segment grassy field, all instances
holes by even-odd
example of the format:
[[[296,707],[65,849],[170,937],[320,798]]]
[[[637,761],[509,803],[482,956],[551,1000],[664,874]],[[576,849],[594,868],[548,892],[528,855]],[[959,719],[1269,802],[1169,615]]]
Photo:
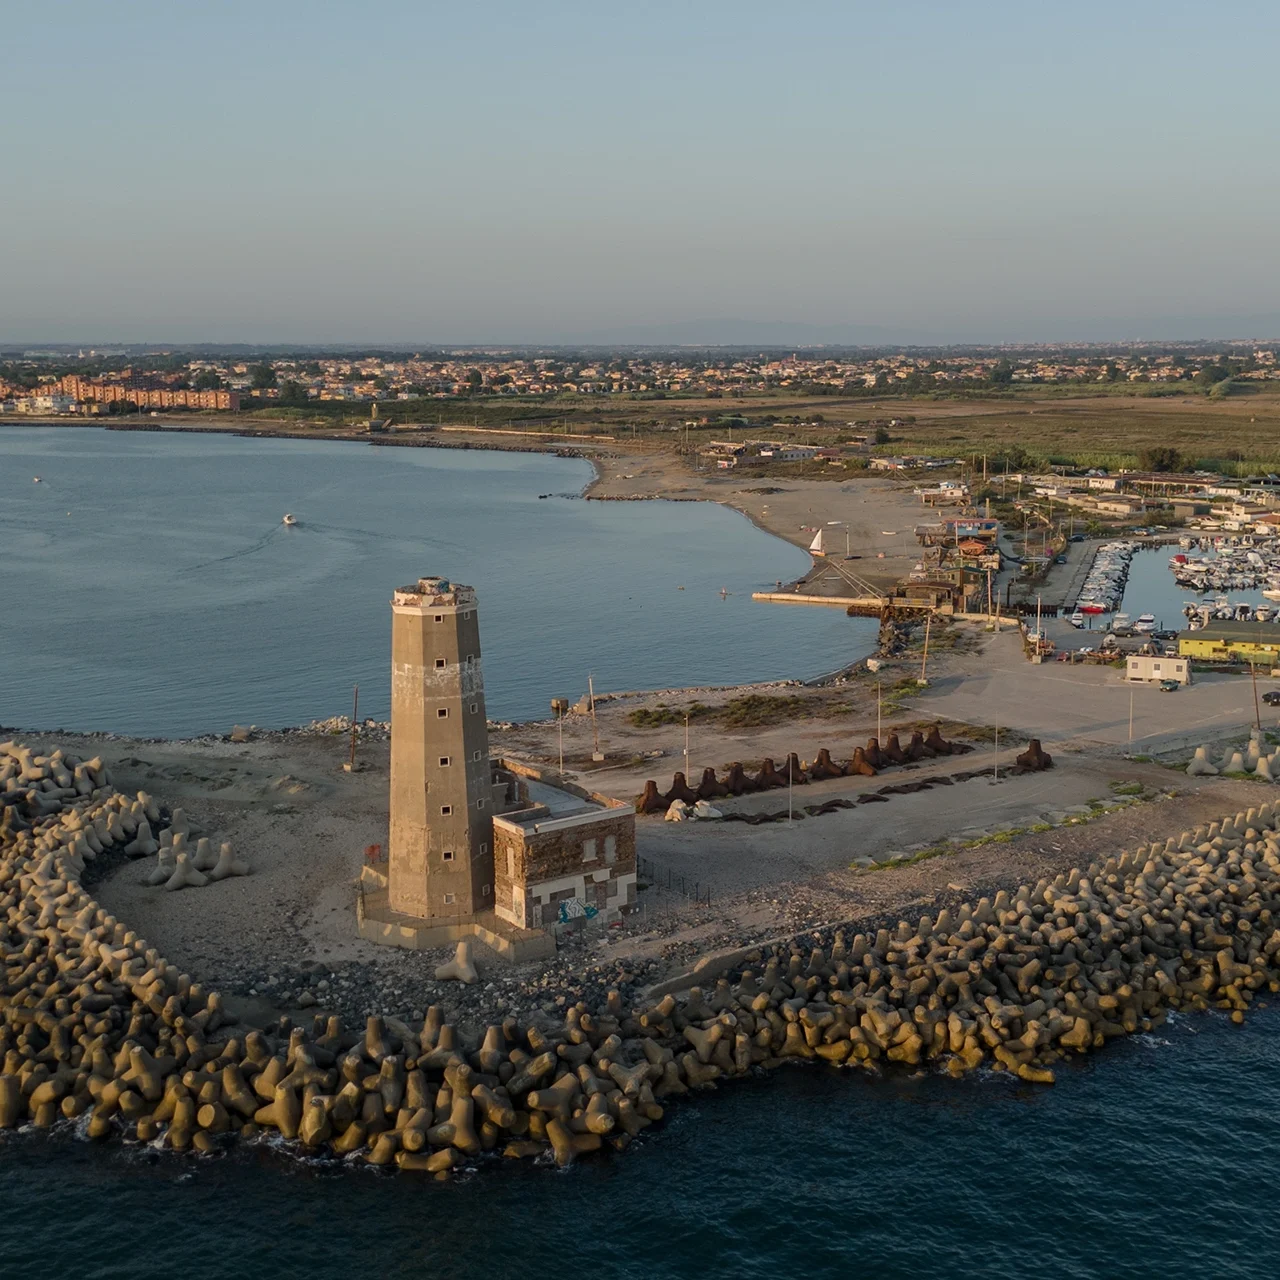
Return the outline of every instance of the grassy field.
[[[898,419],[878,452],[995,456],[1017,446],[1040,463],[1060,462],[1112,468],[1136,466],[1140,450],[1150,446],[1171,446],[1196,463],[1231,473],[1280,469],[1280,387],[1246,385],[1228,396],[1212,397],[1194,389],[1024,388],[999,395],[876,399],[796,395],[781,391],[742,399],[561,396],[540,400],[495,398],[468,400],[391,402],[378,410],[398,422],[525,431],[538,436],[605,434],[640,447],[673,452],[695,450],[713,438],[761,436],[821,445],[834,443],[871,423]],[[266,410],[246,416],[319,433],[367,421],[369,407],[337,404],[298,410]],[[722,418],[741,414],[752,426],[730,428]],[[769,475],[802,474],[795,463],[784,468],[769,467]]]

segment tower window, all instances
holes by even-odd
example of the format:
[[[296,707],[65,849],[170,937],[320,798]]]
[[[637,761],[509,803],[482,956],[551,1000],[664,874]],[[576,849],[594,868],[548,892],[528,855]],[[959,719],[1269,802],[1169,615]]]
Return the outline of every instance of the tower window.
[[[440,811],[442,816],[450,816],[452,813],[452,805],[442,805]]]
[[[444,903],[447,905],[452,905],[455,901],[455,895],[452,893],[446,893],[444,896]]]
[[[485,799],[481,797],[477,799],[476,805],[477,809],[483,809],[485,806]]]
[[[444,669],[446,666],[446,660],[443,658],[435,658],[435,665],[436,669]]]
[[[449,714],[448,708],[442,707],[437,709],[437,716],[441,719],[447,718]]]
[[[596,859],[597,845],[596,840],[593,838],[583,842],[583,858],[584,862],[589,862]]]
[[[481,751],[477,750],[473,754],[473,760],[477,762],[481,760]],[[1160,664],[1156,664],[1157,670]]]
[[[470,711],[473,715],[478,712],[478,704],[474,702],[470,704]]]
[[[485,855],[489,852],[489,847],[487,843],[482,843],[480,847],[480,854]]]
[[[438,614],[433,616],[436,623],[443,623],[443,615]]]
[[[454,860],[454,850],[445,850],[442,855],[443,861],[450,862]]]
[[[441,756],[439,759],[439,767],[449,767],[451,763],[451,758],[447,756]]]
[[[485,884],[482,888],[482,896],[487,897],[489,896],[491,891],[491,887],[489,884]]]

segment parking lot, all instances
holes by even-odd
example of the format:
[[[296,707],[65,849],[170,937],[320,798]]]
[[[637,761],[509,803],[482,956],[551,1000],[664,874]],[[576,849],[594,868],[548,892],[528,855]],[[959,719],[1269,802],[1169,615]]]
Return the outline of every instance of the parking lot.
[[[1130,706],[1134,750],[1168,748],[1199,737],[1210,739],[1254,722],[1255,708],[1251,679],[1236,675],[1196,675],[1193,683],[1174,692],[1160,692],[1155,684],[1125,682],[1121,672],[1109,666],[1073,665],[1051,661],[1036,665],[1025,660],[1017,632],[985,637],[984,661],[971,673],[940,677],[920,704],[920,710],[964,722],[1015,728],[1040,737],[1046,744],[1077,739],[1123,746],[1130,741]],[[1260,700],[1263,727],[1275,729],[1280,722],[1280,711]],[[1259,676],[1258,693],[1280,689],[1280,680]]]

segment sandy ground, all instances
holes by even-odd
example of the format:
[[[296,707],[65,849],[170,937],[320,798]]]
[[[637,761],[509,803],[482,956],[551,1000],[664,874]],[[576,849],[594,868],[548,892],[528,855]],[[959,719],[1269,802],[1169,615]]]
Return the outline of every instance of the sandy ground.
[[[815,528],[823,528],[829,550],[842,557],[847,531],[849,550],[860,558],[849,563],[856,573],[898,580],[917,562],[919,549],[914,533],[916,525],[936,518],[912,493],[917,484],[868,475],[837,481],[742,477],[711,471],[693,472],[676,455],[634,453],[597,459],[599,478],[587,491],[590,497],[640,499],[657,497],[716,501],[745,513],[758,526],[798,546],[809,547]]]

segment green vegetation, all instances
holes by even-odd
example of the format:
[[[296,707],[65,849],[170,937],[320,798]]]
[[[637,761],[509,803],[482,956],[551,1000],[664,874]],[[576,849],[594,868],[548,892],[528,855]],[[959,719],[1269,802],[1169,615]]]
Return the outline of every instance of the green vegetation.
[[[628,722],[639,728],[654,728],[671,725],[683,725],[687,714],[690,723],[714,723],[725,728],[735,729],[764,727],[804,718],[835,718],[853,712],[852,704],[843,699],[829,699],[811,696],[750,694],[737,697],[716,708],[696,701],[684,709],[663,704],[650,708],[638,708],[628,713]]]

